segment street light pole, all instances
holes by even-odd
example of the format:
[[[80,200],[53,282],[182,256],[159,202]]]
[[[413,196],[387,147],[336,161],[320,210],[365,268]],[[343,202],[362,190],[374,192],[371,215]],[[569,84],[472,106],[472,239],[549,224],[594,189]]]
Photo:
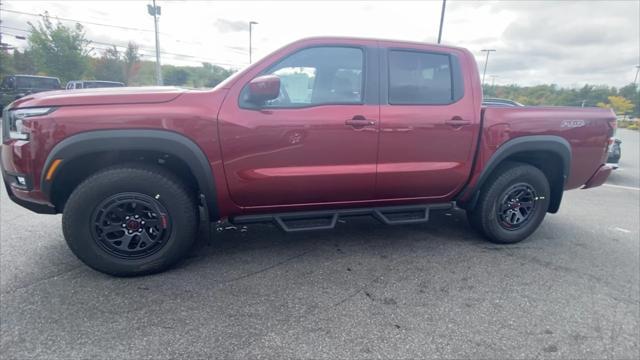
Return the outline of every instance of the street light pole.
[[[252,21],[250,21],[249,24],[249,62],[251,65],[252,61],[252,26],[258,24],[258,22]]]
[[[437,43],[440,44],[441,42],[442,33],[444,16],[445,14],[446,0],[443,0],[442,5],[440,23],[438,37]]]
[[[480,51],[485,52],[486,52],[486,57],[485,61],[483,74],[482,79],[482,85],[484,86],[485,81],[485,77],[487,68],[488,61],[490,52],[494,52],[497,50],[493,49],[483,49]]]
[[[160,59],[159,29],[159,21],[158,16],[161,15],[161,7],[156,5],[156,0],[153,0],[153,5],[147,5],[148,13],[154,17],[155,40],[156,60],[156,77],[157,85],[162,86],[163,84]]]

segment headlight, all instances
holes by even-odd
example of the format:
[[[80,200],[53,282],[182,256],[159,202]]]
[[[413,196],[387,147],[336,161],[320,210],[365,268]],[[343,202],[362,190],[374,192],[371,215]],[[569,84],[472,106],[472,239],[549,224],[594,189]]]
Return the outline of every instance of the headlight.
[[[55,108],[49,107],[43,107],[41,108],[28,108],[9,111],[5,116],[4,127],[3,131],[10,139],[25,140],[29,140],[29,134],[24,125],[24,120],[28,118],[46,115],[55,110]]]

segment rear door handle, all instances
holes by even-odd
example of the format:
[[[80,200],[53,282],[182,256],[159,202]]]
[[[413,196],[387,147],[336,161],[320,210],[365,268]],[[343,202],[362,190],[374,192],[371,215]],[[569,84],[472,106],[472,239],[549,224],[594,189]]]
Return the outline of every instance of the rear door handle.
[[[445,121],[446,124],[454,127],[458,127],[468,125],[472,124],[470,120],[466,120],[458,116],[454,116],[453,118],[446,120]]]
[[[375,121],[367,119],[364,116],[358,115],[352,118],[345,121],[345,125],[356,127],[372,126],[375,125]]]

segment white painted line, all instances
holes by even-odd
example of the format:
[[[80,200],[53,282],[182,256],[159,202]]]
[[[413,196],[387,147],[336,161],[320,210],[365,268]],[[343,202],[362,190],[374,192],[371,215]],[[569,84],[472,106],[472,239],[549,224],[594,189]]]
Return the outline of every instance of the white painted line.
[[[627,186],[614,185],[610,184],[604,184],[601,186],[616,188],[631,190],[640,191],[640,188]]]
[[[625,233],[629,233],[632,231],[618,227],[614,227],[615,230]]]

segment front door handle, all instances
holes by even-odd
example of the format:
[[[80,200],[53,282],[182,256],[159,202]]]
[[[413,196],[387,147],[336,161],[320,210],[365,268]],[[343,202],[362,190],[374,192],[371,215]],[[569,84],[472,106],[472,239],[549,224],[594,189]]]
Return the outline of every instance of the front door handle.
[[[458,116],[454,116],[453,118],[446,120],[445,121],[446,124],[455,127],[459,127],[472,124],[470,120],[466,120]]]
[[[345,125],[356,127],[372,126],[375,125],[375,121],[367,119],[363,116],[359,115],[355,115],[352,119],[349,119],[345,121]]]

